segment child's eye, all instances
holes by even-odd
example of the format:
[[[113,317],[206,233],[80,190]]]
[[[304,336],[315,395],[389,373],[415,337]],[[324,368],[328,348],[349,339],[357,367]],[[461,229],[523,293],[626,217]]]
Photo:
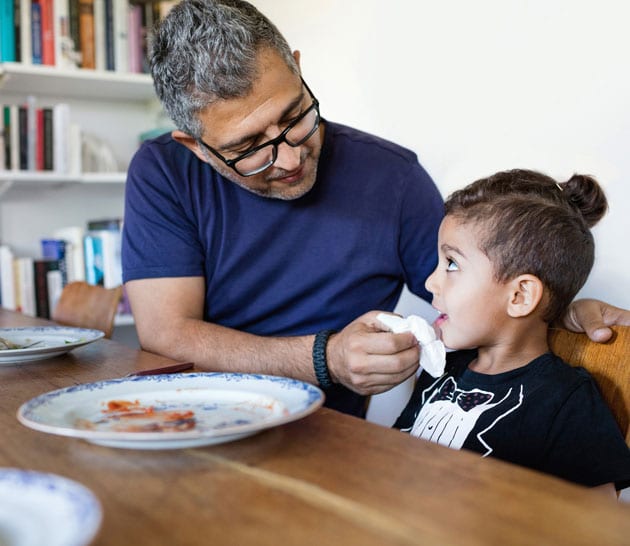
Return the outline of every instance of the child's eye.
[[[449,271],[456,271],[459,269],[457,263],[453,260],[449,258],[447,258],[447,266],[446,270]]]

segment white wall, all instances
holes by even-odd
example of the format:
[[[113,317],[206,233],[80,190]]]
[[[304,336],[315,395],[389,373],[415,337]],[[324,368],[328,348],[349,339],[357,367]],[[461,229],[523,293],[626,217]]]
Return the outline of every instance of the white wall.
[[[324,117],[370,131],[405,145],[416,151],[444,195],[478,178],[502,169],[521,167],[537,169],[563,180],[574,172],[593,173],[605,187],[610,201],[610,212],[596,229],[597,257],[595,268],[581,295],[597,297],[630,309],[630,255],[626,238],[630,230],[630,78],[628,55],[630,48],[630,3],[625,0],[484,0],[478,1],[382,0],[252,0],[280,28],[293,48],[301,50],[303,75],[321,102]]]
[[[301,50],[303,75],[320,101],[323,116],[385,137],[414,149],[444,195],[476,179],[505,168],[533,168],[565,181],[574,172],[594,174],[605,187],[610,203],[610,212],[594,230],[598,252],[594,269],[580,296],[596,297],[630,309],[630,255],[627,239],[630,234],[630,78],[628,55],[630,51],[630,3],[625,0],[482,0],[478,1],[382,0],[252,0],[281,29],[293,49]],[[374,398],[370,411],[372,420],[390,425],[410,387],[404,384],[393,393]],[[404,313],[414,312],[414,302],[406,297],[400,303]]]

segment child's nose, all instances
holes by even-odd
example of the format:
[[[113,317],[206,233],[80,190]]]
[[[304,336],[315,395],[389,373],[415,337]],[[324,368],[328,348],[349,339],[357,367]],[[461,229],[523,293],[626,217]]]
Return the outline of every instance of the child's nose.
[[[437,268],[436,268],[427,279],[425,283],[425,288],[430,292],[433,294],[436,294],[437,288]]]

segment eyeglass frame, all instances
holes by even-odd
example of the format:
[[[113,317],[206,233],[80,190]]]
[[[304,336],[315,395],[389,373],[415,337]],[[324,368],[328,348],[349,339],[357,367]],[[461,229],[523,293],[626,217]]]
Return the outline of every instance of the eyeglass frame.
[[[272,166],[277,159],[278,151],[278,146],[283,142],[292,147],[298,147],[304,144],[315,132],[319,126],[321,121],[321,117],[319,107],[319,102],[305,81],[300,77],[303,86],[305,87],[313,101],[310,106],[288,125],[278,136],[248,150],[234,159],[228,159],[212,147],[207,144],[203,139],[199,138],[198,142],[239,175],[245,177],[253,176],[262,172]],[[235,164],[251,155],[268,146],[272,146],[272,159],[270,163],[248,174],[243,174],[236,168]],[[287,133],[314,109],[317,115],[315,124],[310,132],[298,144],[291,144],[286,138]]]

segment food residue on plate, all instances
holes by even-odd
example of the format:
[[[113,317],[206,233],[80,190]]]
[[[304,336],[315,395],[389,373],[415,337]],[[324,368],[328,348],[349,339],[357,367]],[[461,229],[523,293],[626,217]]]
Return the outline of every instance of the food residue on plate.
[[[156,409],[152,406],[144,406],[137,400],[133,401],[123,400],[110,400],[101,412],[103,414],[102,418],[92,421],[88,419],[76,419],[76,426],[81,429],[108,430],[119,432],[178,432],[193,429],[196,425],[196,419],[193,411],[189,410]]]

